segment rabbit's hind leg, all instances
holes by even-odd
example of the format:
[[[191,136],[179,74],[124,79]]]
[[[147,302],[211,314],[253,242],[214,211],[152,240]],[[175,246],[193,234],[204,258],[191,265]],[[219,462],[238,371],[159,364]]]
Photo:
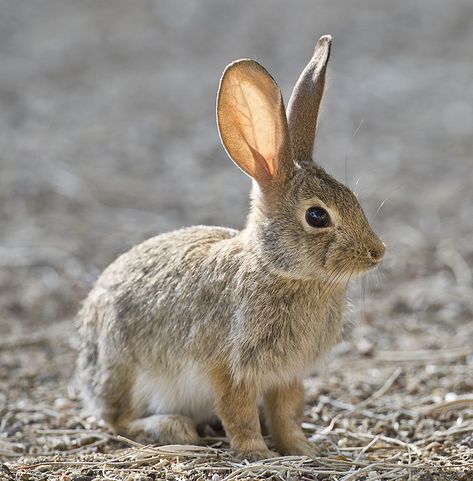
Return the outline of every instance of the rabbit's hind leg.
[[[137,419],[130,422],[120,430],[123,434],[128,435],[137,441],[146,444],[153,443],[161,445],[172,444],[191,444],[195,445],[200,444],[200,438],[197,432],[195,421],[191,418],[183,415],[173,414],[157,414]]]

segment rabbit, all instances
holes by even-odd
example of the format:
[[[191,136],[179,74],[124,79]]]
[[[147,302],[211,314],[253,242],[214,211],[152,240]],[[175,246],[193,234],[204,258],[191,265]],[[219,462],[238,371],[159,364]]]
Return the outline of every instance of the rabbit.
[[[312,57],[296,84],[286,112],[279,87],[267,71],[254,60],[244,59],[231,63],[222,74],[217,97],[217,123],[221,140],[231,160],[252,179],[251,206],[246,225],[242,231],[221,227],[194,226],[159,235],[137,245],[114,261],[100,276],[78,314],[81,344],[78,360],[78,377],[84,406],[117,431],[139,440],[161,444],[199,444],[198,425],[219,416],[234,453],[242,459],[255,460],[274,456],[262,436],[258,406],[262,408],[274,448],[283,455],[316,456],[317,446],[306,438],[301,428],[304,405],[303,379],[313,372],[321,357],[331,349],[341,336],[348,280],[380,264],[386,246],[373,231],[354,193],[311,160],[331,43],[330,35],[319,38]]]

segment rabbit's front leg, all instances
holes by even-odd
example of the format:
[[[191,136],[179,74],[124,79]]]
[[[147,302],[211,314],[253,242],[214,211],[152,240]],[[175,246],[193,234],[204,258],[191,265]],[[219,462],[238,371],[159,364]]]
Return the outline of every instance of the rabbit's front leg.
[[[213,375],[213,383],[217,407],[217,413],[223,424],[226,433],[230,441],[231,448],[239,458],[253,461],[277,456],[277,454],[269,450],[262,436],[257,405],[257,394],[256,387],[250,383],[240,382],[236,385],[227,371],[222,371]]]
[[[289,384],[274,388],[266,393],[264,399],[265,416],[275,447],[281,454],[290,455],[302,455],[313,457],[317,454],[317,450],[315,446],[307,440],[302,430],[301,425],[304,407],[304,389],[302,383],[298,380]]]

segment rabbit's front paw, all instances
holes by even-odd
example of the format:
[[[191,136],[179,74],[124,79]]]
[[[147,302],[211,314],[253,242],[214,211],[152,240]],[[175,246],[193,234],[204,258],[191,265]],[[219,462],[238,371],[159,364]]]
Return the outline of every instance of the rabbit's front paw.
[[[305,438],[297,438],[290,440],[286,440],[283,446],[278,447],[279,451],[285,455],[302,456],[306,456],[312,458],[319,456],[320,454],[319,450],[317,446],[310,442]]]
[[[234,451],[234,455],[238,458],[242,460],[246,460],[252,462],[270,458],[279,457],[279,454],[275,452],[270,450],[268,447],[264,449],[247,450],[249,451],[244,450],[240,450]]]

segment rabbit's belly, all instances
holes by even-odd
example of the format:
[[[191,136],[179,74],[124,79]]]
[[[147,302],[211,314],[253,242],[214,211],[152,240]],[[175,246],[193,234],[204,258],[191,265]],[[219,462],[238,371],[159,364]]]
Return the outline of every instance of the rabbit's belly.
[[[133,388],[132,395],[134,405],[145,411],[147,415],[158,414],[181,414],[191,417],[198,423],[210,420],[214,412],[214,401],[211,388],[207,380],[199,371],[196,366],[183,366],[179,373],[174,376],[170,374],[166,375],[149,371],[140,373],[137,377]]]

